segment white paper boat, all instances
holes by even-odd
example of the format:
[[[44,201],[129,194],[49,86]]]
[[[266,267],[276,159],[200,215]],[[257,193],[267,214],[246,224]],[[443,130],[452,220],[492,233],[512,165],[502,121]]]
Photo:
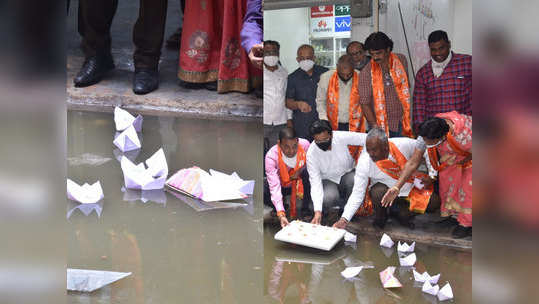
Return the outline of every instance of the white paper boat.
[[[439,290],[439,286],[437,285],[432,285],[427,281],[425,281],[422,287],[422,292],[424,292],[432,295],[435,296],[438,294]]]
[[[401,243],[399,240],[397,248],[398,252],[414,252],[415,246],[415,242],[414,242],[410,245],[409,245],[405,242]]]
[[[425,270],[425,272],[421,274],[415,271],[415,268],[413,271],[415,281],[422,282],[422,283],[427,281],[431,283],[429,284],[437,284],[438,280],[439,280],[440,274],[434,275],[435,276],[430,276]]]
[[[135,162],[136,159],[139,154],[140,154],[141,150],[139,149],[134,150],[125,152],[123,152],[119,149],[118,148],[114,148],[113,150],[113,154],[115,158],[118,162],[121,162],[121,158],[124,156],[126,157],[133,162]]]
[[[163,149],[161,148],[149,158],[146,161],[147,169],[142,162],[135,166],[127,157],[122,157],[121,162],[121,167],[123,172],[125,187],[129,189],[148,190],[163,189],[168,173],[168,167],[165,155]]]
[[[388,248],[391,248],[394,244],[394,243],[390,237],[386,234],[384,233],[382,237],[380,242],[380,246]]]
[[[137,134],[133,126],[130,126],[122,132],[114,139],[113,144],[121,150],[119,151],[126,152],[134,150],[139,149],[141,148],[141,144]]]
[[[91,204],[96,203],[101,200],[104,196],[102,188],[100,182],[96,181],[94,184],[90,185],[86,183],[84,185],[80,186],[71,180],[67,178],[67,197],[71,200],[77,201],[82,204]]]
[[[403,266],[413,266],[416,262],[416,254],[414,253],[411,254],[403,258],[399,258],[400,265]]]
[[[103,287],[104,286],[114,282],[131,275],[131,272],[127,273],[118,272],[102,271],[93,270],[75,269],[67,268],[67,290],[74,291],[87,292],[91,292]]]
[[[340,229],[307,223],[295,220],[275,234],[275,239],[281,241],[300,245],[327,251],[331,250],[340,240],[342,240],[346,231],[344,229]]]
[[[343,272],[342,270],[341,275],[347,279],[349,279],[356,276],[360,273],[363,268],[363,266],[359,266],[357,267],[347,267]]]
[[[449,283],[446,283],[439,291],[437,295],[439,301],[443,301],[453,299],[453,294],[452,289]]]
[[[396,269],[396,267],[392,266],[388,267],[383,271],[379,273],[380,277],[380,279],[384,288],[393,288],[402,287],[402,285],[394,275],[394,273]]]
[[[345,242],[349,242],[356,243],[357,239],[357,235],[351,233],[350,234],[347,230],[344,235],[344,238]]]
[[[114,114],[114,119],[117,132],[118,131],[122,131],[126,129],[131,126],[133,126],[136,131],[136,132],[140,132],[142,129],[143,116],[139,115],[136,118],[132,115],[126,111],[118,107],[115,107]]]

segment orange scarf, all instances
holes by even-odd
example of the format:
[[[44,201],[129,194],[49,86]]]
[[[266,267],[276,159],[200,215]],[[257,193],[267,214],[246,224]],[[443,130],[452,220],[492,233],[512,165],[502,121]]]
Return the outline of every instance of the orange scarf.
[[[398,149],[394,143],[389,142],[389,152],[397,162],[396,163],[388,159],[378,161],[376,164],[380,170],[387,174],[394,179],[398,180],[407,160],[404,156]],[[431,186],[420,189],[413,187],[408,196],[410,203],[410,211],[420,213],[424,213],[426,209],[433,191],[433,184],[429,185]],[[421,172],[417,172],[406,182],[413,183],[414,179],[428,176]]]
[[[360,132],[364,133],[366,129],[365,123],[365,119],[362,119],[362,113],[359,101],[358,78],[358,73],[354,71],[352,82],[352,88],[350,93],[349,112],[349,131],[354,132]],[[327,113],[329,121],[333,130],[338,130],[338,115],[339,93],[339,79],[338,74],[336,71],[331,77],[328,84],[327,101]],[[362,146],[349,146],[349,151],[353,158],[357,161],[359,155],[361,151]]]
[[[427,150],[428,152],[429,160],[432,166],[435,170],[439,172],[443,170],[448,166],[447,162],[440,164],[438,158],[437,147],[432,147]],[[447,134],[447,141],[453,151],[462,156],[466,157],[470,155],[470,153],[464,150],[464,149],[456,140],[450,130]],[[472,160],[470,160],[463,165],[458,165],[464,168],[468,168],[472,166]]]
[[[292,190],[290,206],[290,214],[291,218],[296,218],[296,196],[299,196],[302,200],[304,195],[304,191],[303,184],[301,178],[293,180],[290,179],[290,176],[293,175],[300,170],[306,165],[306,154],[302,146],[298,144],[298,148],[296,158],[296,164],[294,168],[288,170],[288,168],[282,159],[282,152],[279,145],[277,145],[278,153],[278,158],[279,174],[282,186],[287,187],[291,186]]]
[[[402,120],[403,132],[404,136],[413,137],[410,120],[410,96],[408,79],[403,65],[395,54],[390,53],[389,60],[390,73],[399,99],[402,105],[404,114]],[[384,128],[387,134],[389,134],[389,129],[386,114],[386,108],[382,70],[379,64],[372,59],[371,62],[371,72],[373,95],[373,99],[374,107],[377,123]]]

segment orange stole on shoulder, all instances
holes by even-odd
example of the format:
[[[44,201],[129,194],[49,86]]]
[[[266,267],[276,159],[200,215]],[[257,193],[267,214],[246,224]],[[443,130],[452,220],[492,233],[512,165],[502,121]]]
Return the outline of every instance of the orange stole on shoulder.
[[[402,120],[403,134],[408,137],[414,137],[411,129],[410,106],[410,96],[408,79],[403,65],[395,53],[390,53],[389,62],[390,73],[393,80],[396,91],[403,108],[403,118]],[[382,70],[379,64],[372,59],[371,62],[371,77],[373,93],[373,103],[376,119],[378,124],[385,129],[387,135],[389,133],[389,129],[386,114],[386,110]]]
[[[350,94],[349,111],[349,131],[354,132],[360,132],[364,133],[366,131],[365,120],[363,117],[359,101],[358,79],[359,79],[358,73],[355,70],[352,79],[353,82]],[[327,95],[327,113],[328,119],[333,130],[338,130],[338,124],[339,84],[338,72],[334,72],[329,81]],[[349,151],[353,158],[357,161],[358,157],[361,152],[362,146],[349,146]]]
[[[304,191],[303,184],[301,178],[293,180],[290,179],[290,176],[293,175],[306,165],[306,154],[302,146],[298,144],[298,148],[296,158],[296,164],[294,168],[288,170],[288,168],[282,159],[282,152],[279,145],[277,145],[278,153],[278,158],[279,174],[282,187],[287,187],[291,186],[292,191],[291,195],[290,208],[290,214],[291,218],[297,218],[296,205],[296,197],[299,196],[302,200],[304,195]]]
[[[389,142],[389,153],[393,156],[397,163],[387,159],[376,162],[377,167],[391,177],[398,180],[407,160],[404,156],[392,142]],[[420,189],[413,187],[408,196],[410,203],[409,211],[420,213],[424,213],[427,207],[433,191],[433,184],[429,185],[431,186]],[[414,179],[428,176],[424,173],[418,172],[416,171],[407,182],[413,183]]]

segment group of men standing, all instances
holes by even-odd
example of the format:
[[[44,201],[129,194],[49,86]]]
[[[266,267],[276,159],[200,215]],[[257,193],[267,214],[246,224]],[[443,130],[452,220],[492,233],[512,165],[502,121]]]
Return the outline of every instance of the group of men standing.
[[[404,226],[414,229],[413,217],[418,214],[440,210],[445,219],[441,225],[455,225],[453,236],[459,238],[471,235],[471,67],[471,56],[452,52],[447,34],[443,31],[433,31],[428,38],[431,60],[422,67],[415,76],[414,91],[411,95],[407,60],[404,55],[393,52],[393,42],[384,32],[375,32],[368,36],[364,44],[353,40],[332,70],[315,64],[314,47],[302,44],[297,51],[298,69],[289,75],[279,61],[279,42],[269,40],[264,42],[264,113],[265,169],[271,200],[283,227],[288,224],[288,218],[297,218],[299,213],[313,215],[311,222],[318,224],[333,210],[339,210],[342,216],[332,225],[342,229],[355,216],[374,214],[374,226],[383,229],[389,217],[394,217]],[[287,218],[282,195],[290,195]]]

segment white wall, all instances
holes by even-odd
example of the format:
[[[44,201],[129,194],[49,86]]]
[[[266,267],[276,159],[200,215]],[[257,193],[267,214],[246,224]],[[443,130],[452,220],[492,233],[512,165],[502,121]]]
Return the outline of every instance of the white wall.
[[[285,9],[264,11],[264,40],[274,40],[279,42],[281,46],[280,51],[280,60],[283,65],[290,73],[299,67],[296,61],[297,48],[301,45],[309,43],[310,8],[295,8],[293,9]]]
[[[469,0],[455,0],[454,26],[453,30],[452,47],[453,50],[458,53],[472,54],[472,5],[473,1]]]

